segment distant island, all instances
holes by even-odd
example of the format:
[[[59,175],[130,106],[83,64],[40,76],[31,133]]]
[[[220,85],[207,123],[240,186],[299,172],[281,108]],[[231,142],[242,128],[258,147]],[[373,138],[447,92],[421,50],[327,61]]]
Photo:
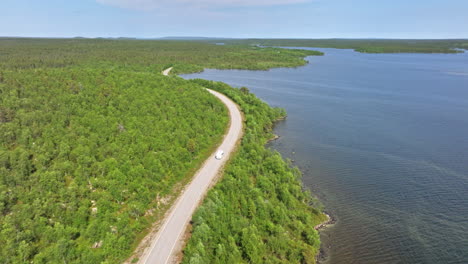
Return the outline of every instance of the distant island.
[[[247,45],[270,46],[297,47],[337,48],[340,49],[352,49],[358,52],[365,53],[463,53],[468,47],[468,39],[338,39],[263,39],[259,38],[251,39],[203,38],[196,38],[172,37],[170,39],[206,41],[210,43],[223,43],[229,45]]]

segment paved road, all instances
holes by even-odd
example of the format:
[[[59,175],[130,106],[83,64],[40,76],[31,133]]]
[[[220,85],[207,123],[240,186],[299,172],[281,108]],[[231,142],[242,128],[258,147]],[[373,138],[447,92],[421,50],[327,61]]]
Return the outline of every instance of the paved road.
[[[223,94],[207,89],[212,94],[222,101],[225,104],[229,111],[231,121],[229,130],[219,148],[225,152],[224,157],[220,160],[214,159],[215,153],[211,155],[194,177],[192,181],[178,199],[171,209],[171,211],[166,218],[151,245],[141,258],[139,263],[150,264],[164,264],[173,263],[175,254],[180,250],[184,233],[195,210],[202,200],[208,189],[235,148],[237,141],[241,138],[243,125],[241,112],[235,103]],[[172,67],[162,73],[167,76]]]

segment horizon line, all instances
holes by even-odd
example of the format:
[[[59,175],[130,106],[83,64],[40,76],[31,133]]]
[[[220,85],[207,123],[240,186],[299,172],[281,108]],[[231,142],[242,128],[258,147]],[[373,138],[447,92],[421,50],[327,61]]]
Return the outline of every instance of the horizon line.
[[[435,38],[401,38],[397,37],[393,38],[381,37],[330,37],[326,38],[324,37],[320,37],[314,38],[310,37],[215,37],[193,36],[174,36],[152,37],[130,37],[126,36],[110,37],[86,37],[82,36],[64,37],[57,36],[53,37],[37,36],[0,36],[0,39],[10,38],[29,39],[122,39],[145,40],[185,40],[216,39],[224,39],[228,40],[233,39],[243,40],[254,39],[270,39],[281,40],[285,39],[290,40],[468,40],[468,37]]]

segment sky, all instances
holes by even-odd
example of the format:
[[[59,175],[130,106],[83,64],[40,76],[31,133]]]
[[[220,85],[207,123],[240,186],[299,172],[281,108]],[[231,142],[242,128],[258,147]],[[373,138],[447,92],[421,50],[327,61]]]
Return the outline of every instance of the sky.
[[[0,0],[1,13],[0,18],[0,36],[43,37],[122,37],[155,38],[169,36],[195,36],[241,38],[468,38],[468,0],[242,0]]]

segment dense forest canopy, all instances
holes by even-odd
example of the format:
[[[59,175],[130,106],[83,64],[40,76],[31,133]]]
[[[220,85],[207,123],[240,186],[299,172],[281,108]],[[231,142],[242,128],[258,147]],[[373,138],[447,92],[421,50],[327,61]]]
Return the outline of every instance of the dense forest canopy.
[[[304,57],[310,55],[321,55],[322,53],[313,51],[250,47],[245,45],[241,46],[232,45],[228,46],[215,45],[206,43],[171,41],[132,40],[90,39],[16,39],[0,38],[0,69],[18,69],[52,67],[56,68],[77,65],[84,67],[121,69],[137,71],[159,72],[168,67],[174,66],[174,73],[187,73],[201,71],[205,68],[265,70],[275,67],[283,67],[300,66],[306,63]]]
[[[437,40],[421,40],[399,39],[227,39],[223,40],[210,40],[207,42],[221,42],[233,45],[251,45],[272,46],[305,47],[335,48],[344,49],[353,49],[359,52],[368,53],[453,53],[464,52],[460,49],[468,49],[468,39]]]
[[[201,87],[173,78],[168,79],[154,74],[90,69],[50,69],[9,72],[3,74],[0,86],[0,242],[0,263],[24,263],[32,260],[36,263],[99,263],[105,260],[114,263],[130,253],[136,237],[148,224],[148,219],[144,217],[150,209],[159,209],[157,197],[164,197],[170,193],[175,184],[185,179],[204,158],[224,133],[228,121],[225,107]]]
[[[160,217],[179,188],[187,181],[220,141],[229,121],[225,107],[203,88],[211,83],[187,81],[177,77],[165,77],[160,74],[162,69],[173,66],[176,73],[195,72],[207,67],[266,70],[272,67],[293,67],[305,64],[304,56],[322,54],[318,52],[246,46],[225,46],[191,42],[93,39],[22,39],[0,38],[0,263],[119,263],[129,257],[152,223]],[[204,261],[213,262],[218,258],[209,251],[218,246],[228,250],[233,239],[221,240],[221,236],[232,237],[239,246],[232,256],[238,262],[265,260],[272,251],[281,259],[290,259],[292,263],[311,259],[319,245],[317,233],[311,227],[323,217],[308,205],[311,196],[301,190],[298,171],[290,169],[278,154],[265,149],[263,145],[274,120],[284,115],[284,111],[271,108],[244,89],[240,90],[216,84],[213,88],[225,93],[239,104],[246,116],[247,132],[241,148],[227,172],[227,178],[216,191],[220,198],[216,202],[220,209],[227,206],[230,215],[217,216],[219,210],[204,206],[195,219],[195,232],[187,250],[187,260],[196,261],[197,253]],[[211,228],[212,243],[198,235],[198,226]],[[248,238],[253,236],[264,239],[261,248],[246,244]],[[206,255],[192,246],[194,242],[206,243]],[[215,229],[217,217],[224,222],[220,229]],[[289,214],[284,208],[294,208],[295,213]],[[289,242],[278,244],[274,241],[278,238]],[[207,204],[212,203],[214,194],[210,194]],[[234,219],[242,219],[240,225],[233,223]],[[251,224],[251,229],[244,231],[246,223]],[[233,177],[239,177],[240,181],[232,183]],[[227,199],[235,193],[237,199]],[[238,232],[245,233],[243,241]]]

